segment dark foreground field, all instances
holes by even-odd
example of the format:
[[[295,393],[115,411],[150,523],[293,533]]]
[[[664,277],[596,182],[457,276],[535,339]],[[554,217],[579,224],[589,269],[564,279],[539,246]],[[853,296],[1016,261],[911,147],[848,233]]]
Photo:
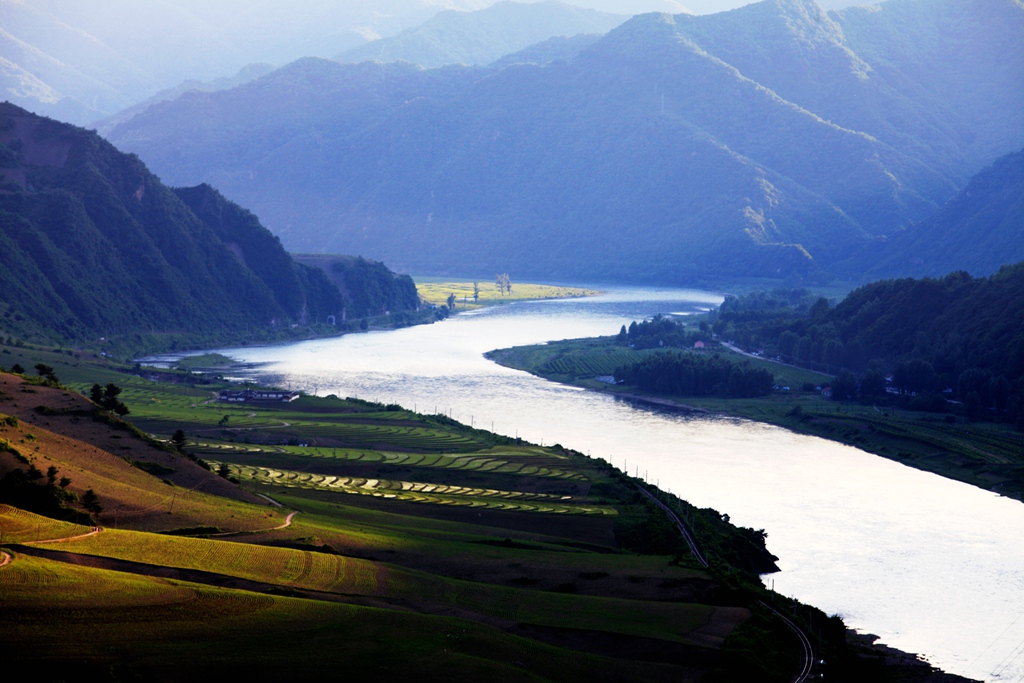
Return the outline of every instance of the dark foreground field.
[[[709,566],[695,560],[672,518],[640,492],[639,483],[606,464],[557,445],[543,448],[404,409],[348,399],[304,397],[287,404],[224,404],[215,399],[219,385],[182,373],[157,383],[90,359],[36,350],[66,384],[0,373],[0,475],[5,504],[0,506],[0,648],[9,667],[33,667],[35,680],[184,680],[231,676],[257,680],[313,678],[596,681],[789,681],[808,664],[837,680],[886,680],[892,672],[880,658],[847,644],[841,621],[766,592],[756,576],[775,567],[759,531],[733,527],[714,510],[698,510],[651,487],[650,491],[686,522]],[[132,424],[124,422],[81,395],[94,382],[119,384]],[[804,652],[797,631],[806,633],[813,652]],[[921,681],[928,667],[912,666]],[[791,617],[787,625],[771,607]]]

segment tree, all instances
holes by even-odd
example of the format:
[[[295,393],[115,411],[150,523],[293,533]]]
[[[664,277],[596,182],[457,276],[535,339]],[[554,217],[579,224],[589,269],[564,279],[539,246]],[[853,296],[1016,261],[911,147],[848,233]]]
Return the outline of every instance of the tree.
[[[123,417],[131,412],[128,408],[118,397],[122,392],[122,389],[113,383],[108,383],[105,388],[95,383],[90,390],[90,399],[105,409],[113,412]]]
[[[99,514],[103,510],[103,506],[99,502],[99,498],[92,488],[89,488],[84,494],[82,498],[82,506],[88,511],[95,514]]]
[[[852,399],[856,397],[857,389],[857,380],[855,375],[851,371],[843,370],[834,378],[832,383],[833,399],[840,400]]]
[[[230,466],[226,463],[221,463],[218,469],[218,475],[223,478],[227,479],[231,473]]]
[[[55,373],[54,368],[43,363],[38,363],[34,366],[40,378],[53,383],[58,383],[59,381]]]
[[[52,486],[56,485],[58,470],[54,465],[50,465],[48,469],[46,474],[48,485]]]
[[[454,310],[456,299],[455,293],[450,293],[447,298],[447,303],[449,310]]]
[[[24,374],[25,370],[19,363],[15,363],[11,368],[11,372],[17,374]]]
[[[185,432],[181,429],[177,429],[171,437],[170,441],[172,445],[180,451],[183,450],[188,441]]]
[[[509,275],[506,273],[496,275],[496,284],[501,294],[503,295],[507,293],[511,294],[512,290],[511,281]]]
[[[478,302],[480,291],[478,282],[473,282],[473,296],[474,302]]]

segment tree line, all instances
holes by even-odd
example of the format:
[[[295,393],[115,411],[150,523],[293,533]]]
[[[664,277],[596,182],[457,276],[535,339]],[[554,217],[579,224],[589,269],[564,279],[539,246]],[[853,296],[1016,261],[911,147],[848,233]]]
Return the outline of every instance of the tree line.
[[[616,381],[633,386],[642,391],[660,394],[697,397],[720,396],[734,398],[748,398],[767,395],[773,391],[774,378],[767,369],[752,367],[748,361],[734,363],[717,354],[703,355],[675,351],[650,355],[634,363],[616,368],[614,375]]]
[[[777,290],[727,298],[715,316],[713,328],[720,337],[787,362],[834,375],[833,396],[840,399],[885,400],[924,410],[948,410],[961,404],[968,418],[1007,420],[1024,430],[1024,263],[1004,267],[989,278],[975,278],[960,270],[941,278],[883,280],[864,285],[835,303],[802,290]]]

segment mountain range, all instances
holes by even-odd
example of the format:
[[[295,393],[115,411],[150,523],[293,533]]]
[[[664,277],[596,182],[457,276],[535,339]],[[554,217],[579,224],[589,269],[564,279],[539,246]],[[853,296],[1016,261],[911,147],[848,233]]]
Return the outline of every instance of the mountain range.
[[[81,125],[106,117],[187,80],[206,81],[229,76],[250,63],[268,62],[280,65],[308,55],[328,57],[365,42],[420,24],[442,9],[475,10],[490,4],[484,0],[391,0],[375,4],[326,0],[295,0],[289,3],[267,2],[168,0],[157,2],[110,0],[98,3],[69,0],[0,0],[0,97],[35,112]]]
[[[37,116],[8,103],[0,105],[0,313],[5,333],[53,343],[116,338],[142,343],[140,335],[206,335],[267,337],[274,330],[327,321],[328,316],[366,315],[364,281],[353,277],[344,295],[321,269],[297,264],[252,213],[229,201],[209,185],[172,189],[165,186],[137,157],[120,152],[95,133]],[[408,302],[385,298],[377,305],[398,311],[409,307]],[[371,293],[381,289],[381,272],[372,276]],[[396,277],[385,270],[384,287]]]
[[[553,0],[524,4],[504,0],[477,12],[442,11],[421,25],[403,31],[395,36],[369,42],[341,53],[335,58],[344,64],[372,60],[385,62],[406,61],[428,67],[437,67],[449,64],[483,65],[552,37],[605,33],[626,20],[627,16],[584,9]]]
[[[728,12],[703,16],[655,14],[637,16],[565,58],[505,58],[494,66],[427,69],[408,64],[342,64],[305,58],[238,88],[214,93],[192,93],[152,107],[110,131],[109,140],[141,157],[174,185],[209,182],[258,213],[292,251],[364,253],[405,271],[456,273],[516,272],[520,277],[685,282],[712,275],[817,276],[877,240],[892,236],[932,215],[994,158],[1024,147],[1024,6],[1017,0],[891,0],[875,7],[826,11],[813,0],[767,0]]]
[[[1001,157],[974,176],[960,192],[937,212],[926,219],[894,234],[887,240],[873,242],[838,267],[843,273],[860,273],[869,278],[901,276],[938,277],[955,270],[964,270],[974,275],[986,275],[995,272],[999,266],[1024,260],[1024,149]]]

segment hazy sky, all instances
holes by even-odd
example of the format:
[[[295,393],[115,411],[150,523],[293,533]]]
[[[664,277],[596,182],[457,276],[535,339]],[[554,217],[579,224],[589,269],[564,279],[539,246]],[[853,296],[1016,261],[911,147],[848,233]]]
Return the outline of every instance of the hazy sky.
[[[698,14],[705,14],[729,10],[752,3],[751,0],[561,0],[569,4],[623,14],[634,14],[655,11],[678,13],[687,12]],[[833,9],[855,5],[877,4],[880,0],[817,0],[825,9]]]

